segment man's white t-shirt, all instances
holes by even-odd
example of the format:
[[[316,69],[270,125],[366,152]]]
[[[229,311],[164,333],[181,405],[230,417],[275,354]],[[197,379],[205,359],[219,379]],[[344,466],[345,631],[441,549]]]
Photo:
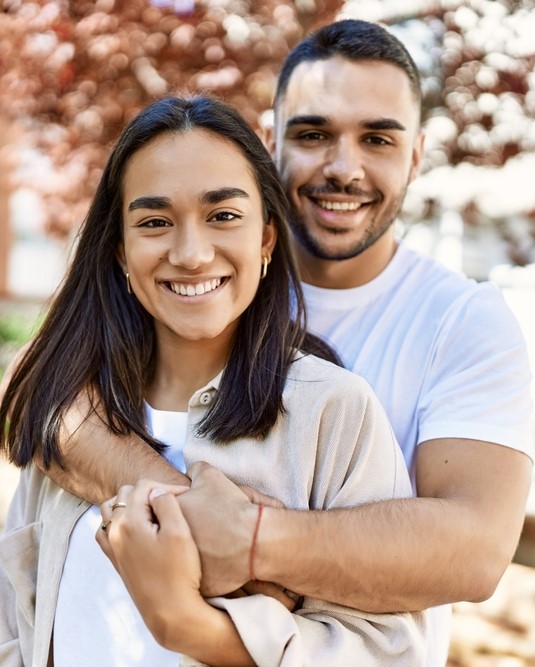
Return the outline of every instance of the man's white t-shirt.
[[[54,667],[178,667],[180,654],[166,650],[156,642],[145,625],[122,580],[95,540],[95,535],[102,521],[99,506],[91,506],[79,519],[71,535],[68,551],[60,584],[54,624]],[[186,435],[188,414],[155,410],[146,405],[147,427],[154,437],[168,445],[165,456],[178,469],[185,471],[183,452]]]
[[[529,390],[531,377],[526,346],[519,326],[497,287],[490,283],[477,283],[453,272],[434,261],[410,249],[401,243],[391,262],[379,276],[363,286],[341,290],[331,290],[303,284],[308,314],[308,329],[332,343],[347,368],[363,376],[371,385],[385,409],[411,472],[417,444],[436,438],[467,438],[492,442],[525,451],[532,456],[533,438],[530,426],[531,404]]]
[[[308,316],[308,329],[330,342],[347,368],[363,376],[376,392],[390,420],[414,482],[415,448],[422,442],[437,438],[466,438],[492,442],[525,451],[533,458],[529,389],[531,378],[525,343],[518,324],[496,287],[490,283],[480,284],[452,272],[435,261],[412,250],[401,243],[387,268],[372,281],[362,286],[341,290],[325,289],[303,284]],[[449,641],[451,608],[447,606],[432,609],[433,636],[430,642],[429,667],[439,667],[446,663]]]

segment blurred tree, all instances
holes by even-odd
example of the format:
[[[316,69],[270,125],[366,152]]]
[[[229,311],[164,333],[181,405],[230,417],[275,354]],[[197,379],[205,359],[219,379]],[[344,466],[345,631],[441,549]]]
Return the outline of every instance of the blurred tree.
[[[295,0],[73,0],[0,0],[0,114],[25,125],[19,179],[42,193],[49,233],[68,236],[83,216],[109,148],[124,123],[149,101],[176,91],[208,91],[234,103],[255,127],[261,114],[270,107],[277,71],[288,51],[307,31],[340,15],[380,21],[401,29],[400,36],[410,38],[423,24],[431,38],[421,65],[425,74],[425,111],[429,137],[425,171],[460,162],[500,167],[520,154],[535,151],[535,14],[532,0],[382,0]],[[468,222],[478,219],[479,201],[463,201]],[[535,220],[535,201],[529,197],[523,203],[525,214]],[[431,195],[425,205],[432,209],[434,201]]]
[[[62,236],[68,234],[81,218],[96,184],[110,145],[128,119],[150,101],[169,93],[186,90],[211,92],[235,104],[253,125],[257,125],[259,114],[270,106],[278,67],[290,48],[313,26],[332,19],[340,3],[333,0],[300,0],[292,4],[278,1],[210,0],[201,3],[188,0],[150,2],[146,0],[37,0],[31,1],[3,0],[0,18],[0,113],[25,124],[25,149],[20,179],[41,192],[47,211],[46,220],[50,232]],[[37,160],[36,151],[46,158]]]

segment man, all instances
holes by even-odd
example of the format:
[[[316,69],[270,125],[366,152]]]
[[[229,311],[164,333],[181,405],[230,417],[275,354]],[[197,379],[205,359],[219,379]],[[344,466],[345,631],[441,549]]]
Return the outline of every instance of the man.
[[[385,406],[413,477],[419,498],[383,502],[340,511],[309,513],[266,507],[257,533],[254,554],[250,553],[257,513],[249,499],[218,472],[200,464],[191,469],[192,489],[179,498],[202,554],[204,589],[207,594],[225,594],[248,581],[252,554],[257,578],[275,582],[294,591],[374,612],[416,610],[464,599],[476,601],[489,597],[513,555],[521,528],[530,479],[529,380],[528,361],[519,329],[495,288],[467,281],[396,242],[393,227],[407,187],[418,173],[424,147],[420,126],[420,86],[416,68],[403,46],[382,27],[358,21],[343,21],[324,28],[298,45],[283,65],[276,97],[274,129],[266,137],[291,202],[291,220],[310,313],[309,328],[331,340],[347,366],[367,378]],[[66,420],[62,441],[67,473],[52,469],[48,473],[76,494],[98,503],[116,492],[119,486],[147,476],[165,483],[184,479],[144,443],[113,438],[95,415],[89,417],[82,399]],[[446,662],[448,634],[444,610],[438,610],[428,664],[435,667]]]

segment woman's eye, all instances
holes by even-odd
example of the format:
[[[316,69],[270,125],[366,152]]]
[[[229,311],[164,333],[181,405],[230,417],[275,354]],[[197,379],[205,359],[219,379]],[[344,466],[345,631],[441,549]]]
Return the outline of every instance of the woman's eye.
[[[242,218],[238,214],[228,211],[222,211],[213,215],[210,219],[210,221],[221,222],[225,222],[230,221]]]
[[[139,227],[143,227],[152,229],[157,228],[168,226],[169,223],[166,220],[158,218],[151,218],[153,219],[146,220],[140,223]]]

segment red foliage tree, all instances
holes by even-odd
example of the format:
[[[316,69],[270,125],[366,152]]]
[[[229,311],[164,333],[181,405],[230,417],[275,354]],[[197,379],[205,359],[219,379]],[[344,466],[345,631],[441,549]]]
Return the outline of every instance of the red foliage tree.
[[[416,17],[426,23],[436,35],[437,67],[426,76],[426,113],[429,119],[430,143],[425,169],[462,162],[501,166],[519,153],[535,150],[535,50],[533,38],[535,23],[531,0],[414,0],[403,4],[365,0],[346,2],[339,0],[203,0],[84,0],[3,0],[0,18],[0,114],[22,124],[25,161],[20,176],[41,192],[45,206],[48,231],[61,236],[68,235],[82,219],[110,146],[126,120],[151,100],[176,91],[206,91],[233,102],[255,127],[261,114],[270,107],[278,68],[289,50],[309,29],[334,19],[338,12],[391,24]],[[45,168],[37,172],[31,161],[38,155],[46,156]],[[403,13],[389,10],[403,6]]]
[[[40,189],[46,208],[48,231],[62,236],[68,234],[79,222],[98,179],[110,145],[128,119],[149,102],[164,95],[179,91],[206,91],[217,95],[235,104],[255,127],[260,113],[270,107],[278,68],[290,48],[313,26],[332,19],[340,3],[333,0],[304,0],[291,4],[275,0],[212,2],[196,3],[192,0],[153,4],[146,0],[74,0],[70,2],[39,0],[28,2],[4,0],[0,23],[0,114],[24,124],[26,145],[51,158],[47,177],[36,182],[34,169],[24,170],[22,177],[32,181],[32,187]]]

